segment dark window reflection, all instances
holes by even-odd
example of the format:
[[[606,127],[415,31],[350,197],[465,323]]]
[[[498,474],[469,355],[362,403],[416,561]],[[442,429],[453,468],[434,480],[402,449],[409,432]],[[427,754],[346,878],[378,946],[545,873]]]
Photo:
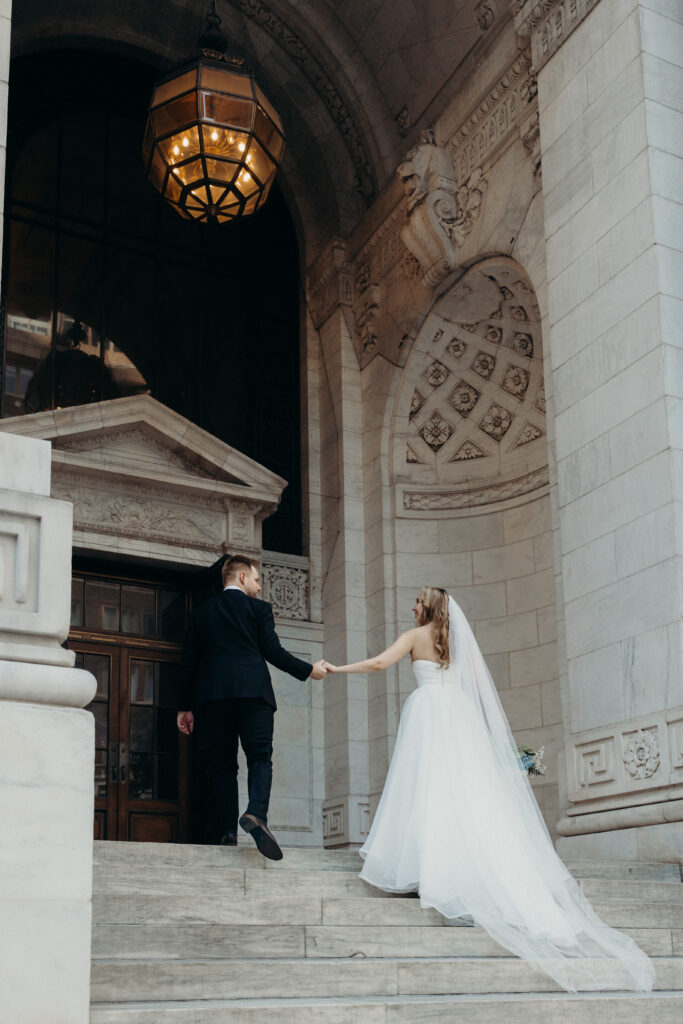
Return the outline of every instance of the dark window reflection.
[[[128,786],[129,796],[133,799],[154,799],[154,755],[141,753],[131,753],[129,760],[129,775]]]
[[[299,257],[293,224],[276,184],[262,213],[224,227],[201,226],[182,220],[145,179],[139,152],[155,69],[119,56],[64,50],[19,57],[12,62],[8,138],[6,299],[5,303],[3,416],[93,402],[146,392],[289,481],[278,511],[263,524],[263,544],[268,549],[301,554],[299,326]],[[179,623],[169,597],[159,635],[176,638]],[[259,402],[252,400],[256,372]]]

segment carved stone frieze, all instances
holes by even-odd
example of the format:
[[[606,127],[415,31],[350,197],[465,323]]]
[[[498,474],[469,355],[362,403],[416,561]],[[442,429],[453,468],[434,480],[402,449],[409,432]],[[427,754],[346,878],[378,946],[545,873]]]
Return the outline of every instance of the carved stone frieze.
[[[447,511],[472,508],[487,505],[492,505],[513,498],[529,495],[549,484],[549,474],[547,466],[517,479],[480,487],[474,486],[434,490],[406,490],[403,494],[403,509],[407,511]]]
[[[683,707],[673,707],[668,710],[594,729],[572,735],[567,747],[568,791],[571,806],[567,814],[572,816],[644,803],[645,793],[650,800],[670,801],[674,796],[683,798]]]
[[[433,132],[423,133],[421,141],[409,151],[397,172],[403,183],[406,199],[406,222],[401,230],[401,240],[419,261],[424,272],[423,283],[427,288],[433,288],[458,266],[457,252],[470,232],[479,213],[487,184],[480,170],[476,168],[466,182],[458,188],[455,179],[452,157],[448,150],[436,144]]]
[[[294,62],[303,73],[320,97],[340,132],[356,173],[356,187],[368,206],[372,202],[376,191],[371,162],[360,131],[346,103],[335,84],[323,68],[306,44],[280,16],[259,0],[230,0],[234,5],[266,31],[271,37]]]
[[[262,564],[263,598],[272,604],[275,614],[280,617],[297,620],[309,620],[309,574],[307,569],[279,564],[264,560]]]
[[[461,184],[479,167],[492,157],[497,149],[513,130],[518,130],[521,123],[525,124],[535,109],[534,101],[537,93],[536,81],[531,72],[531,59],[529,53],[523,53],[509,68],[485,98],[460,126],[453,133],[448,144],[452,152],[456,179]]]
[[[543,67],[596,5],[599,0],[512,0],[511,7],[516,30],[521,37],[530,37],[532,46],[532,58],[535,71]]]
[[[341,305],[351,305],[353,298],[353,281],[350,267],[346,263],[344,239],[334,238],[309,272],[310,288],[310,297],[309,306],[314,325],[319,329],[337,307]]]
[[[177,501],[166,505],[152,498],[138,498],[124,492],[116,496],[92,487],[76,486],[68,487],[57,477],[55,481],[55,496],[73,503],[74,530],[154,541],[170,542],[181,547],[191,547],[218,552],[225,541],[225,516],[218,512],[202,511],[184,506]]]

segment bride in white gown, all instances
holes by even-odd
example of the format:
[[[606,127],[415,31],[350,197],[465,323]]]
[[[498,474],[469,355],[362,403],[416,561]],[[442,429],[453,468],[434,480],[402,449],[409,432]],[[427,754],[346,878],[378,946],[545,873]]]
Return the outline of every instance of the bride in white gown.
[[[440,588],[423,587],[413,609],[417,624],[377,658],[339,667],[325,663],[330,673],[364,673],[383,670],[410,653],[417,687],[405,702],[386,782],[368,839],[360,851],[365,862],[360,877],[388,892],[419,892],[422,906],[435,908],[449,920],[468,915],[506,949],[548,974],[565,990],[651,990],[654,979],[653,964],[631,939],[601,922],[554,849],[525,772],[520,768],[516,745],[485,662],[464,614],[452,597]]]

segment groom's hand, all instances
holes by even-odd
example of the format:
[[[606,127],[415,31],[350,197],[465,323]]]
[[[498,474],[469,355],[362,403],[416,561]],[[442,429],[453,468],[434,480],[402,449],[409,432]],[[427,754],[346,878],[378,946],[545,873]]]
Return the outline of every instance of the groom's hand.
[[[320,680],[326,677],[327,671],[324,663],[321,659],[313,665],[313,669],[310,678],[316,680]]]
[[[177,725],[179,730],[185,735],[189,735],[193,732],[194,724],[194,714],[190,711],[179,711],[177,714]]]

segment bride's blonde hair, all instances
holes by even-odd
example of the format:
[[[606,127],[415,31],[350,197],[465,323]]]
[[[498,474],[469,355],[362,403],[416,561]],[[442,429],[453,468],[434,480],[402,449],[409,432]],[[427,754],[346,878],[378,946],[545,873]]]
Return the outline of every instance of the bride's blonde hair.
[[[416,624],[421,626],[431,622],[432,626],[433,640],[440,664],[445,667],[450,664],[449,635],[448,595],[444,589],[431,586],[423,586],[419,593],[419,598],[422,608]]]

